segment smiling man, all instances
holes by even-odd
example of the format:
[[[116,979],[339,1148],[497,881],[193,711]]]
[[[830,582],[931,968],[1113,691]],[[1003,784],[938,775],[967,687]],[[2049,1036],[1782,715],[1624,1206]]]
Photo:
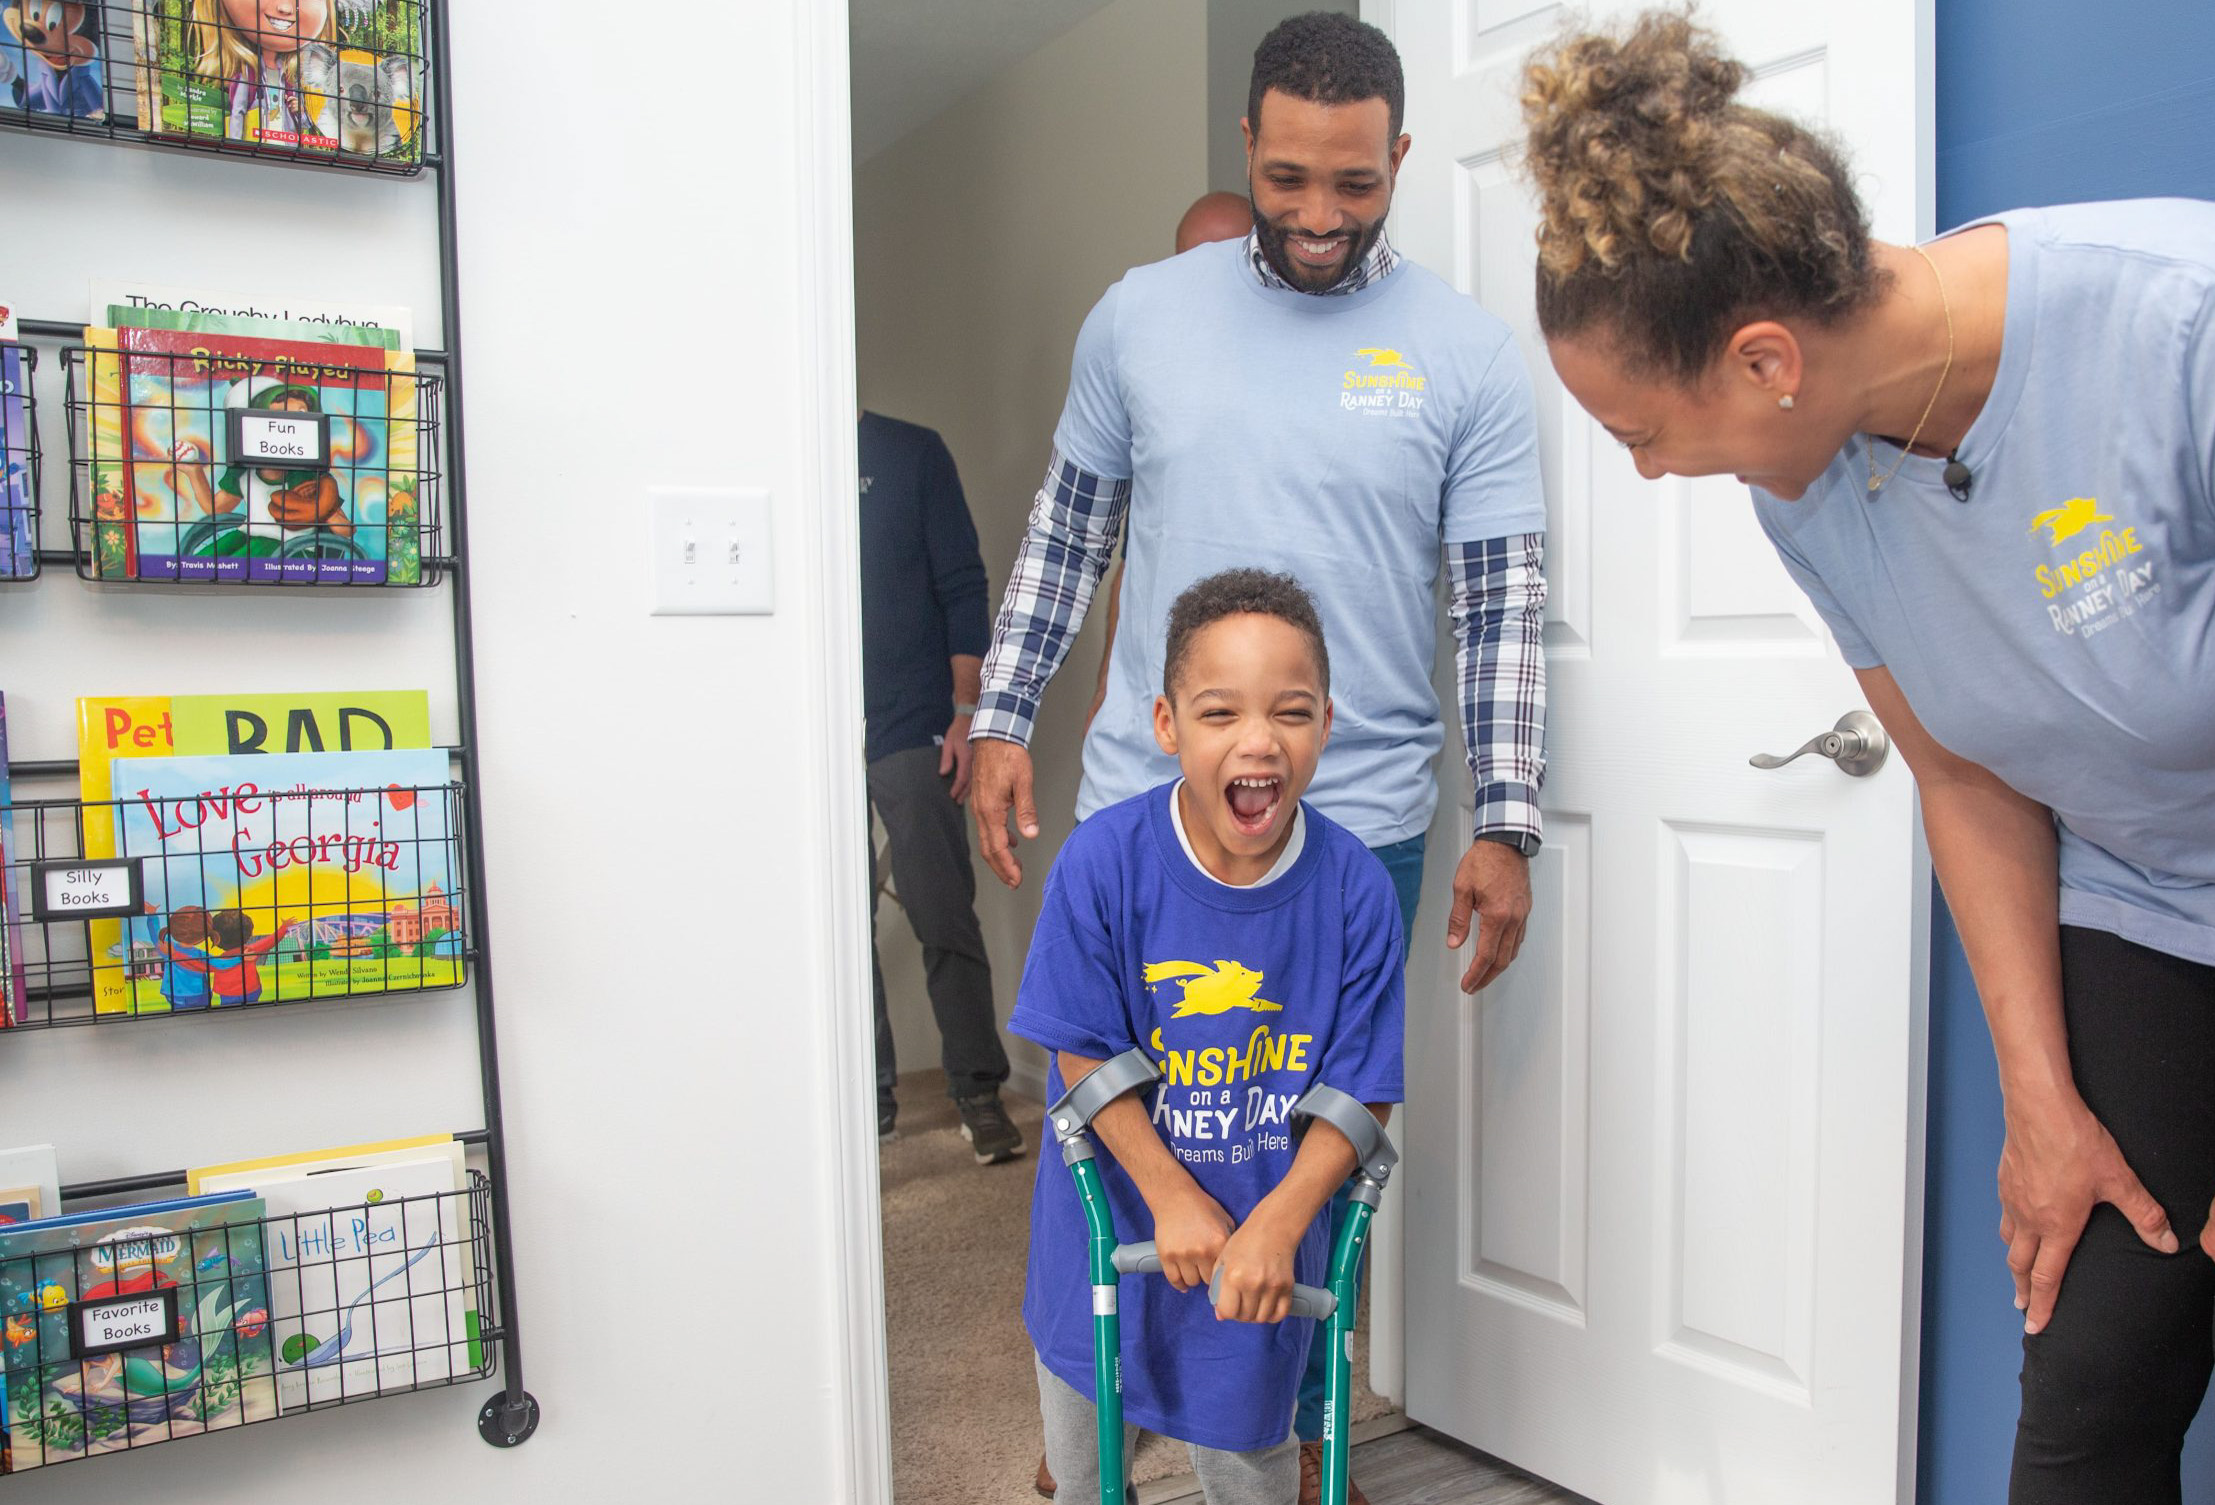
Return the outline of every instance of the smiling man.
[[[1381,858],[1411,929],[1437,785],[1431,765],[1445,737],[1433,688],[1434,593],[1443,556],[1457,641],[1460,709],[1475,787],[1477,840],[1458,862],[1446,941],[1457,947],[1477,922],[1462,986],[1483,987],[1515,958],[1530,905],[1527,859],[1541,835],[1537,801],[1543,770],[1543,507],[1531,386],[1506,326],[1392,249],[1384,231],[1397,171],[1407,152],[1400,60],[1381,31],[1339,14],[1288,19],[1257,49],[1245,121],[1253,231],[1132,272],[1107,292],[1084,323],[1050,465],[999,613],[976,720],[973,809],[987,863],[1011,887],[1022,879],[1007,820],[1026,838],[1039,833],[1028,744],[1042,694],[1074,639],[1128,516],[1128,558],[1107,694],[1086,735],[1080,818],[1173,778],[1177,765],[1157,746],[1153,714],[1170,604],[1194,581],[1234,567],[1293,573],[1314,595],[1336,662],[1334,735],[1306,797]],[[1225,787],[1241,819],[1265,819],[1271,791]],[[1299,1435],[1320,1437],[1320,1395],[1303,1388]]]

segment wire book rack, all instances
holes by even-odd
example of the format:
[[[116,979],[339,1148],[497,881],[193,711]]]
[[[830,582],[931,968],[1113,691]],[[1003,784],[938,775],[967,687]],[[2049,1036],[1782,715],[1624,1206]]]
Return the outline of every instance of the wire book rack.
[[[468,988],[475,1017],[482,1123],[454,1134],[485,1162],[457,1203],[466,1203],[467,1295],[478,1316],[478,1344],[436,1378],[421,1365],[401,1383],[342,1383],[336,1394],[311,1393],[305,1405],[250,1419],[270,1420],[334,1405],[493,1377],[501,1382],[475,1416],[480,1437],[495,1447],[515,1447],[535,1433],[542,1412],[524,1383],[497,1042],[493,956],[488,935],[471,584],[467,564],[467,474],[464,462],[464,381],[451,132],[436,105],[450,94],[449,10],[446,0],[330,0],[335,25],[357,27],[350,37],[310,38],[302,42],[362,53],[386,75],[382,83],[361,74],[362,57],[339,57],[338,89],[321,56],[264,61],[263,70],[203,75],[189,48],[174,45],[194,0],[146,0],[145,5],[88,7],[103,68],[97,86],[78,83],[77,110],[49,90],[38,99],[0,79],[0,130],[64,137],[96,150],[128,147],[233,158],[226,171],[252,173],[278,167],[376,179],[417,178],[435,195],[441,320],[447,349],[415,351],[413,461],[417,508],[413,526],[422,569],[415,580],[376,580],[331,565],[353,555],[324,537],[289,558],[311,562],[261,574],[228,566],[168,578],[102,574],[98,549],[101,504],[90,434],[103,419],[85,349],[65,352],[60,366],[72,398],[61,405],[72,436],[68,548],[40,546],[37,486],[30,490],[31,576],[44,564],[65,563],[99,587],[148,584],[166,587],[150,610],[177,612],[176,630],[190,630],[192,603],[263,585],[318,588],[399,584],[444,588],[450,600],[459,737],[451,752],[452,782],[416,787],[420,807],[442,809],[457,880],[425,914],[421,894],[395,927],[396,905],[349,917],[311,939],[299,961],[327,966],[338,951],[349,981],[363,964],[384,983],[417,961],[426,936],[456,963]],[[96,1008],[106,950],[93,943],[97,920],[43,920],[27,915],[21,949],[26,964],[21,1023],[36,1028],[110,1021]],[[86,858],[83,833],[114,823],[117,810],[86,809],[83,800],[28,798],[25,781],[70,779],[78,771],[72,761],[11,761],[14,801],[0,816],[13,823],[9,878],[38,882],[33,863]],[[88,1410],[85,1386],[109,1384],[98,1373],[78,1378],[78,1412],[108,1429],[70,1453],[66,1434],[53,1438],[72,1459],[223,1429],[223,1398],[208,1391],[165,1416],[153,1416],[154,1398],[134,1392],[109,1388],[95,1390]],[[278,1006],[359,1007],[371,990],[390,995],[399,989],[342,984],[329,995],[311,986],[305,998],[265,981],[262,998],[222,1000],[202,1009],[132,1011],[112,1017],[127,1021],[165,1013],[175,1029],[204,1027],[201,1021],[237,1016],[237,1028],[251,1029]],[[73,1209],[155,1192],[174,1194],[187,1178],[179,1169],[62,1185],[62,1200]],[[177,927],[175,911],[159,909],[137,925],[168,973],[179,964],[161,949],[160,930],[180,955],[215,954],[221,944],[209,917]],[[85,322],[20,320],[28,357],[30,341],[82,346]],[[382,534],[345,540],[370,553],[381,542],[389,565],[409,527],[388,512],[371,526]],[[168,460],[147,455],[156,482],[171,481],[199,501],[173,440]],[[28,80],[30,49],[0,27],[0,70]],[[256,552],[263,532],[251,515],[236,542],[237,558],[277,557]],[[226,506],[219,474],[208,475],[215,506],[186,521],[243,510]],[[133,996],[160,994],[161,978],[128,978],[141,986]],[[21,447],[36,465],[38,437],[35,419]],[[435,924],[450,909],[454,928],[434,937]],[[127,970],[135,958],[128,945],[113,958]],[[343,128],[327,107],[352,110]],[[0,1050],[8,1049],[16,1030],[0,1030]],[[271,923],[293,918],[275,905]],[[407,395],[386,384],[387,401]]]

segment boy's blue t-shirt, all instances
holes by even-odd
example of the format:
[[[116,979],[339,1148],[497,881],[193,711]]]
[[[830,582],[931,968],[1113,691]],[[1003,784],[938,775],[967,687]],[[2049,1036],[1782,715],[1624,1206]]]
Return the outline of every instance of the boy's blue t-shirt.
[[[1306,799],[1375,847],[1425,832],[1438,794],[1431,766],[1444,737],[1433,681],[1435,590],[1443,548],[1546,529],[1533,392],[1519,347],[1507,325],[1429,271],[1404,260],[1386,277],[1350,293],[1321,296],[1261,285],[1240,242],[1217,242],[1127,273],[1095,306],[1079,334],[1067,400],[1053,442],[1061,455],[1094,475],[1132,480],[1126,567],[1105,698],[1085,737],[1079,818],[1177,776],[1151,731],[1171,604],[1193,582],[1228,568],[1259,566],[1292,573],[1314,597],[1330,648],[1335,728]]]
[[[1297,1149],[1286,1109],[1318,1081],[1372,1104],[1402,1099],[1402,920],[1385,868],[1356,837],[1307,806],[1307,843],[1292,867],[1270,884],[1239,888],[1214,883],[1182,851],[1170,819],[1171,784],[1105,809],[1085,820],[1066,842],[1048,879],[1010,1030],[1047,1048],[1103,1060],[1143,1044],[1165,1076],[1144,1102],[1162,1140],[1234,1221],[1242,1221],[1288,1172]],[[1300,1319],[1269,1326],[1217,1320],[1204,1292],[1178,1293],[1159,1275],[1125,1277],[1119,1285],[1125,1418],[1167,1436],[1230,1452],[1274,1446],[1287,1436],[1312,1324]],[[1031,1340],[1048,1369],[1088,1397],[1093,1395],[1092,1300],[1086,1257],[1088,1235],[1070,1172],[1055,1153],[1040,1154],[1024,1314]],[[1120,1243],[1152,1238],[1152,1217],[1134,1184],[1103,1146],[1099,1162]],[[1317,1218],[1295,1252],[1295,1279],[1317,1285],[1327,1279],[1328,1218]],[[1049,1096],[1064,1090],[1057,1059],[1049,1066]]]
[[[1991,391],[1957,452],[1974,476],[1966,504],[1953,499],[1943,482],[1944,463],[1855,438],[1798,503],[1754,491],[1757,514],[1789,569],[1824,615],[1849,665],[1888,668],[1924,727],[1942,745],[2052,810],[2057,824],[2061,918],[2199,963],[2215,963],[2215,203],[2149,200],[2022,210],[1994,217],[2008,235],[2008,282],[2003,344]],[[1879,476],[1898,461],[1899,472],[1872,498],[1865,485],[1871,459]]]

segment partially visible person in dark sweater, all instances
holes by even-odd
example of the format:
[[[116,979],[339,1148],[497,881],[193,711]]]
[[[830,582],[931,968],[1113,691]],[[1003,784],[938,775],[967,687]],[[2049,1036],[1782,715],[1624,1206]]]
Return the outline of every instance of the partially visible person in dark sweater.
[[[863,669],[868,797],[885,824],[894,885],[921,946],[948,1084],[978,1164],[1006,1162],[1021,1153],[1025,1142],[998,1099],[1010,1069],[995,1020],[989,964],[974,907],[974,882],[964,810],[972,761],[969,734],[989,632],[986,571],[954,462],[937,432],[865,411],[859,423],[860,543],[863,610]],[[880,1135],[894,1131],[897,1064],[881,969],[872,951]]]

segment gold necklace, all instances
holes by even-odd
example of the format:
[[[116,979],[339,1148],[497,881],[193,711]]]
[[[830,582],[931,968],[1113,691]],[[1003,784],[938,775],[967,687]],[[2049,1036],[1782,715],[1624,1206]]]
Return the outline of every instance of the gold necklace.
[[[1897,473],[1907,456],[1912,450],[1942,391],[1954,358],[1955,338],[1950,306],[1942,279],[1935,264],[1919,244],[1910,247],[1929,266],[1939,291],[1946,324],[1947,346],[1945,359],[1938,382],[1901,454],[1881,478],[1876,474],[1874,463],[1874,442],[1870,442],[1865,454],[1868,471],[1867,491],[1872,494],[1881,490]]]

